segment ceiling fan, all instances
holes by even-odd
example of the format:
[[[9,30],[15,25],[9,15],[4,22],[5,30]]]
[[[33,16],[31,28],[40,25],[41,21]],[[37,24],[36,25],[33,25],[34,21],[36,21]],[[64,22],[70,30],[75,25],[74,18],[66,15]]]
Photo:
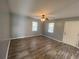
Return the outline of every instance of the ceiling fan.
[[[34,15],[30,15],[29,17],[36,19],[38,19],[43,22],[48,21],[53,19],[54,21],[55,17],[52,15],[40,14],[42,15],[36,15],[38,16]]]
[[[41,21],[43,22],[47,20],[50,20],[43,14],[41,17]]]

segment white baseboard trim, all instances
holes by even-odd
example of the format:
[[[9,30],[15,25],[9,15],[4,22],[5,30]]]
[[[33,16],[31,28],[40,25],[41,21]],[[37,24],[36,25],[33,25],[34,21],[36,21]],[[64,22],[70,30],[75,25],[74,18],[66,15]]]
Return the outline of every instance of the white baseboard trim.
[[[6,54],[6,58],[4,59],[8,59],[8,55],[9,51],[10,43],[11,40],[9,40],[9,41]]]
[[[26,38],[31,37],[38,36],[42,35],[40,36],[44,36],[48,38],[56,41],[62,43],[69,45],[71,44],[68,44],[65,42],[58,40],[57,39],[46,35],[40,34],[39,35],[35,35],[25,36],[14,38],[10,38],[11,40],[16,39]],[[79,49],[79,47],[71,45],[71,46],[75,47]]]
[[[60,42],[63,42],[56,39],[56,38],[45,35],[41,35],[44,36],[53,40]]]
[[[25,36],[13,38],[10,38],[11,40],[16,39],[26,38],[30,37],[39,36],[43,34],[38,34],[40,35],[33,35]]]
[[[56,39],[52,37],[45,35],[41,35],[47,37],[48,38],[56,41],[62,43],[72,46],[79,49],[79,47],[68,44],[67,43]]]

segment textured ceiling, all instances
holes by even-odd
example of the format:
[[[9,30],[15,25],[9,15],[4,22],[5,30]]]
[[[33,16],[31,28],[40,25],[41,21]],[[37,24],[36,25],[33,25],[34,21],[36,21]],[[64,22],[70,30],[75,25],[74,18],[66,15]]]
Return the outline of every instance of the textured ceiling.
[[[49,16],[50,15],[52,17],[59,18],[63,18],[74,17],[78,17],[79,15],[79,0],[9,0],[10,11],[13,13],[20,14],[21,15],[33,17],[40,16],[41,14],[45,14]]]

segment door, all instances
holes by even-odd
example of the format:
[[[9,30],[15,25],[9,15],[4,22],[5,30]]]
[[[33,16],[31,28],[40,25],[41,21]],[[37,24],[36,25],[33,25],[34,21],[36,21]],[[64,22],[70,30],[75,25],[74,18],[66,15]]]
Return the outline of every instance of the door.
[[[79,36],[79,21],[66,21],[65,24],[63,37],[63,42],[65,42],[66,43],[74,46],[78,46],[78,44],[79,38],[78,40]]]

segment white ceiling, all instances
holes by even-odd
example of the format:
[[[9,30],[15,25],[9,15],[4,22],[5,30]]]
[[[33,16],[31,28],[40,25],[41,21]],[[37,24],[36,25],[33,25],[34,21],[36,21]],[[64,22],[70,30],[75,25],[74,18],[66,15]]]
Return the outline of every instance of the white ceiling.
[[[59,18],[63,18],[74,17],[78,17],[79,15],[79,0],[9,0],[10,9],[12,13],[20,14],[21,15],[28,16],[32,17],[39,16],[42,14],[45,14],[49,16],[50,15],[52,17]]]

